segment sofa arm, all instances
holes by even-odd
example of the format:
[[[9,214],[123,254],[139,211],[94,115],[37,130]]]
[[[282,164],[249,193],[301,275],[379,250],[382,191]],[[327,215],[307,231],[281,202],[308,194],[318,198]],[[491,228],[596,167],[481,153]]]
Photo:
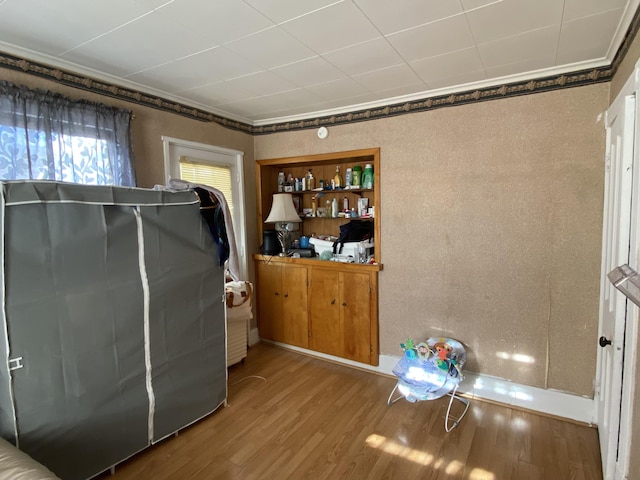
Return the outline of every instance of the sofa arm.
[[[4,439],[0,438],[0,480],[61,480],[55,475],[51,471]]]

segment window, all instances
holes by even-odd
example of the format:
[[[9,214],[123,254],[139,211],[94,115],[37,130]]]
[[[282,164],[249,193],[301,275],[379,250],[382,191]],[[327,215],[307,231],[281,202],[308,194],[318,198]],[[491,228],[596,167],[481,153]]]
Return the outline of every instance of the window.
[[[221,191],[224,195],[230,210],[232,217],[236,218],[234,214],[232,171],[228,164],[215,164],[201,161],[184,156],[179,157],[180,173],[180,178],[186,181],[211,186]]]
[[[165,178],[168,183],[169,178],[181,179],[189,182],[207,185],[222,191],[229,207],[233,220],[233,226],[236,242],[236,248],[239,258],[240,274],[244,279],[248,278],[247,252],[246,243],[246,220],[244,194],[243,152],[220,147],[163,136],[165,171]]]
[[[62,181],[95,185],[112,185],[135,186],[135,179],[130,141],[131,112],[86,101],[76,101],[48,91],[34,90],[0,81],[0,180],[18,180],[25,179]]]

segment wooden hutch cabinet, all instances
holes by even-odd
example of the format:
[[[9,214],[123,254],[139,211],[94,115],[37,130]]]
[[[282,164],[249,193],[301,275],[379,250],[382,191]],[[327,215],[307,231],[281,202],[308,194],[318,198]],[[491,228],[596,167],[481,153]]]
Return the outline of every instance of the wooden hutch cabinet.
[[[372,365],[378,365],[378,272],[382,269],[380,247],[380,216],[379,173],[380,153],[378,148],[343,152],[257,161],[257,185],[258,233],[260,239],[271,207],[273,194],[278,192],[278,174],[282,172],[295,178],[302,178],[310,169],[319,188],[319,180],[330,181],[339,166],[343,179],[348,167],[372,165],[374,173],[373,188],[292,191],[301,215],[300,234],[308,236],[321,235],[339,236],[340,226],[352,220],[373,222],[374,240],[373,264],[342,263],[314,258],[295,258],[255,254],[257,315],[259,332],[262,338]],[[345,198],[357,211],[358,199],[366,197],[369,207],[374,207],[374,215],[360,218],[333,218],[326,216],[302,216],[303,209],[311,209],[313,200],[320,209],[335,197],[342,204]]]

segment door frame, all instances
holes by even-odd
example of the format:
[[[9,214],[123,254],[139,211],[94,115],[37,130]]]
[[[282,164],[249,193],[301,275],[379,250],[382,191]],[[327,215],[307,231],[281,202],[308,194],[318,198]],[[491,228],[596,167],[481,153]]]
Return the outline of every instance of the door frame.
[[[223,160],[211,162],[230,165],[232,173],[232,179],[236,184],[237,199],[234,195],[234,204],[238,207],[234,220],[238,222],[233,226],[239,260],[240,273],[241,278],[248,279],[248,273],[247,222],[245,194],[244,165],[244,152],[219,146],[190,141],[167,136],[161,136],[163,144],[165,182],[168,182],[172,178],[179,179],[179,156],[185,156],[212,155],[226,158]]]
[[[619,416],[619,436],[610,436],[609,449],[616,448],[618,452],[613,471],[603,464],[603,473],[606,479],[624,480],[627,476],[629,465],[632,429],[633,405],[636,374],[636,366],[638,343],[638,322],[640,315],[640,310],[632,301],[626,301],[626,314],[625,331],[618,334],[624,343],[623,362],[624,366]],[[629,265],[636,270],[640,269],[640,162],[640,62],[638,62],[629,78],[607,110],[607,115],[611,109],[620,109],[629,96],[635,96],[635,124],[633,134],[632,166],[629,244]],[[599,346],[597,352],[596,385],[600,385],[600,374],[603,360]],[[608,287],[609,280],[606,276],[608,272],[602,271],[603,281],[602,285]],[[607,477],[605,469],[613,472],[613,477]],[[602,316],[600,316],[599,332],[602,331]],[[594,404],[597,409],[599,403],[596,400]],[[597,420],[599,411],[594,413]],[[603,236],[608,233],[603,228]],[[605,128],[609,122],[605,121]],[[605,223],[607,218],[602,218]],[[615,294],[621,295],[619,291]]]

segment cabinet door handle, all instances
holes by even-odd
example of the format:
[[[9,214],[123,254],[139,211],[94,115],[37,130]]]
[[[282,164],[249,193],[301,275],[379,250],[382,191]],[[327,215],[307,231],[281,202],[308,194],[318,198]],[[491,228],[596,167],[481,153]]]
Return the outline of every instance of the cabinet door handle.
[[[343,307],[346,307],[347,305],[346,301],[345,303],[344,301],[342,304]]]
[[[283,295],[285,296],[283,297],[288,298],[288,293],[287,293]]]
[[[281,295],[279,293],[279,292],[276,291],[274,295],[277,296]]]
[[[336,299],[334,299],[331,301],[331,305],[334,305],[336,301]]]

